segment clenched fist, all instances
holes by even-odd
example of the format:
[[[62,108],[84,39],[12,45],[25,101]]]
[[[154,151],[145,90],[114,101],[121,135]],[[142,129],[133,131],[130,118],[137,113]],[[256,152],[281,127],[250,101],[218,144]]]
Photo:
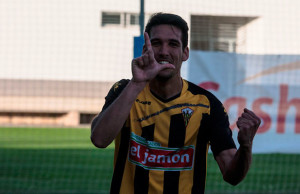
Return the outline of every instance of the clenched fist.
[[[261,122],[260,118],[256,116],[253,112],[245,108],[244,111],[240,117],[239,117],[237,122],[236,122],[238,129],[239,127],[238,137],[238,141],[241,147],[251,147],[255,135],[258,129]]]

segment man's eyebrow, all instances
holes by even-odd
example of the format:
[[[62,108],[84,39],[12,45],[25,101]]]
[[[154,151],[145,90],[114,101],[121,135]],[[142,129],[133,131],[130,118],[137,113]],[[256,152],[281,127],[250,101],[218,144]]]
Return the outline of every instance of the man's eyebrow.
[[[170,39],[167,41],[172,42],[180,43],[180,41],[176,39]],[[154,38],[150,40],[150,42],[155,41],[162,41],[158,38]]]
[[[160,41],[160,39],[156,38],[152,38],[154,39],[150,39],[150,42],[155,41]]]
[[[180,41],[176,39],[172,39],[168,40],[171,42],[175,42],[180,43]]]

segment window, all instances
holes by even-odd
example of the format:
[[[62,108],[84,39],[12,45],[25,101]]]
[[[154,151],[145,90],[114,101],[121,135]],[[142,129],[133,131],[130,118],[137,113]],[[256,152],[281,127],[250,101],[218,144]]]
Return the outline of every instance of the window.
[[[82,113],[80,113],[80,124],[91,124],[93,119],[95,118],[96,114]]]
[[[191,40],[190,45],[191,49],[196,50],[213,51],[236,52],[237,45],[237,34],[239,29],[254,19],[256,18],[251,17],[241,17],[219,16],[207,16],[191,15]]]
[[[121,14],[119,13],[111,13],[103,12],[102,15],[102,26],[108,25],[109,24],[120,25],[121,23]]]
[[[130,14],[130,25],[139,25],[139,14]]]
[[[113,12],[102,12],[102,20],[101,25],[104,26],[112,25],[124,27],[129,26],[139,25],[139,14],[135,13],[131,13]]]

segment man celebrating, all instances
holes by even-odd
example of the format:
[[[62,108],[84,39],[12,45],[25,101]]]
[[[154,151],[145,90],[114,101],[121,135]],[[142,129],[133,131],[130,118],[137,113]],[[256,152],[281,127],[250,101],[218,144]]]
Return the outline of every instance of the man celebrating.
[[[183,79],[180,74],[182,62],[189,58],[188,37],[188,27],[186,22],[179,16],[173,14],[159,13],[151,17],[146,27],[144,35],[145,41],[142,56],[132,60],[132,79],[118,81],[108,93],[105,104],[100,114],[94,119],[92,124],[91,139],[94,145],[100,148],[105,148],[115,139],[115,148],[114,171],[111,186],[111,193],[204,193],[206,173],[206,161],[209,144],[225,181],[235,185],[242,181],[249,169],[251,163],[253,139],[261,121],[252,111],[245,109],[243,114],[239,117],[237,124],[239,131],[238,137],[239,149],[235,146],[229,126],[228,116],[221,102],[209,92]]]

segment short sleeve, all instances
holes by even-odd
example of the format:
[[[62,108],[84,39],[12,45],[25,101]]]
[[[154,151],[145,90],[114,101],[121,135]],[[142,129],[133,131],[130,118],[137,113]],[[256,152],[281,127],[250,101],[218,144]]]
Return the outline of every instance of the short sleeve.
[[[114,100],[118,97],[129,82],[129,80],[127,79],[123,79],[117,82],[113,85],[105,98],[105,103],[103,107],[101,112],[105,110],[108,106],[112,104]]]
[[[214,155],[216,155],[222,151],[227,149],[236,148],[236,146],[232,138],[232,132],[229,126],[229,122],[228,115],[224,107],[220,101],[216,98],[213,98],[211,102],[211,106],[210,123],[211,127],[209,138],[211,146],[211,149]]]
[[[106,97],[105,98],[105,104],[104,104],[102,109],[99,115],[94,118],[92,122],[92,128],[94,128],[94,126],[97,121],[98,116],[108,107],[112,104],[114,100],[118,97],[129,82],[131,80],[123,79],[114,84],[109,91]]]

